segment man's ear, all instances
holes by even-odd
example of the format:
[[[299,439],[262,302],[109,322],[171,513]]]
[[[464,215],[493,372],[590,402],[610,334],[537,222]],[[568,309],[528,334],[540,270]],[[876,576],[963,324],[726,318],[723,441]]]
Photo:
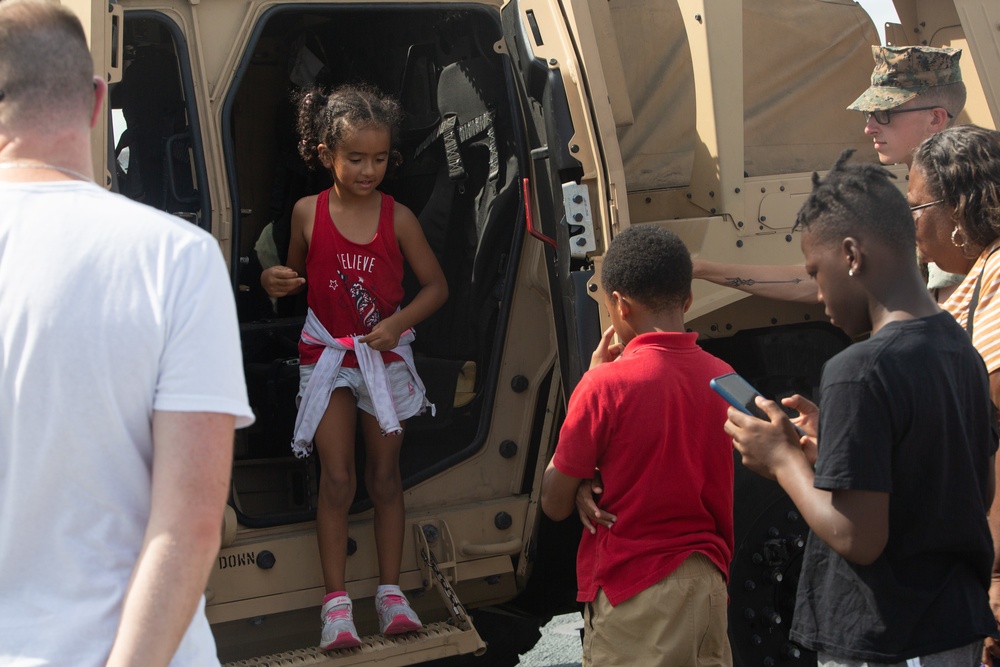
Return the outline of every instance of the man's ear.
[[[935,133],[944,129],[948,128],[953,121],[949,116],[948,110],[943,107],[936,107],[932,109],[932,128]]]
[[[107,83],[101,77],[93,76],[94,102],[90,123],[90,128],[93,129],[100,120],[102,107],[107,96]]]

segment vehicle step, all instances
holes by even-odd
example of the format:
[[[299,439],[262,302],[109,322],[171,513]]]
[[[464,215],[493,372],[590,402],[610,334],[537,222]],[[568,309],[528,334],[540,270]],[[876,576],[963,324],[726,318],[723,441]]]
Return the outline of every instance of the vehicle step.
[[[371,635],[362,638],[362,645],[356,648],[331,651],[323,651],[317,647],[296,650],[226,663],[223,667],[297,667],[311,665],[358,665],[377,661],[381,666],[408,665],[434,659],[478,652],[483,648],[482,641],[474,629],[464,630],[447,621],[427,624],[423,630],[388,638],[381,635]]]

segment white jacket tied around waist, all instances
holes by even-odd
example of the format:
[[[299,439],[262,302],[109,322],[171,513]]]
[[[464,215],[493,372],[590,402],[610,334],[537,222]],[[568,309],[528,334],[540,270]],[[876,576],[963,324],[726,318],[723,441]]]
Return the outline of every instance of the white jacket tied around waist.
[[[304,391],[296,418],[292,448],[296,456],[303,458],[311,453],[313,440],[319,424],[325,412],[346,352],[353,349],[358,360],[359,370],[371,396],[381,430],[386,434],[397,434],[402,432],[392,397],[392,392],[382,355],[357,339],[361,337],[335,338],[330,335],[313,311],[309,308],[301,336],[311,343],[319,343],[325,346]],[[405,362],[419,391],[425,394],[425,388],[415,368],[411,344],[415,337],[412,329],[408,329],[400,337],[398,344],[392,351]],[[425,395],[424,404],[435,414],[434,405],[428,402]]]

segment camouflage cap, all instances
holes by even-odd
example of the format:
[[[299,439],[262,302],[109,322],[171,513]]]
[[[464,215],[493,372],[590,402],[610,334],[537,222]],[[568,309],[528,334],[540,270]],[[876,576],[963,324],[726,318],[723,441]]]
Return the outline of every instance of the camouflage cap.
[[[871,78],[871,86],[849,106],[849,110],[872,111],[892,109],[918,96],[933,87],[962,81],[959,63],[962,49],[938,48],[924,46],[886,47],[875,45],[872,49],[875,65]]]

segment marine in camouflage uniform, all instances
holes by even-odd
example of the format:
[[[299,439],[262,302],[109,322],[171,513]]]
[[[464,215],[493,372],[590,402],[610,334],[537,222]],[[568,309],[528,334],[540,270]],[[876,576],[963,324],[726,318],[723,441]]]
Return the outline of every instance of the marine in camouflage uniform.
[[[963,83],[959,62],[961,55],[960,49],[913,46],[900,47],[888,46],[872,46],[875,65],[871,78],[871,86],[847,108],[864,112],[891,111],[910,101],[926,96],[931,98],[935,88]],[[944,272],[932,263],[927,265],[928,288],[935,291],[956,286],[961,283],[965,276]],[[953,119],[962,109],[942,107],[948,112],[949,119]],[[906,146],[906,164],[916,146]],[[938,106],[941,99],[927,99],[928,105]],[[921,141],[927,137],[921,135],[915,138]],[[919,109],[924,108],[918,104],[914,108]]]

